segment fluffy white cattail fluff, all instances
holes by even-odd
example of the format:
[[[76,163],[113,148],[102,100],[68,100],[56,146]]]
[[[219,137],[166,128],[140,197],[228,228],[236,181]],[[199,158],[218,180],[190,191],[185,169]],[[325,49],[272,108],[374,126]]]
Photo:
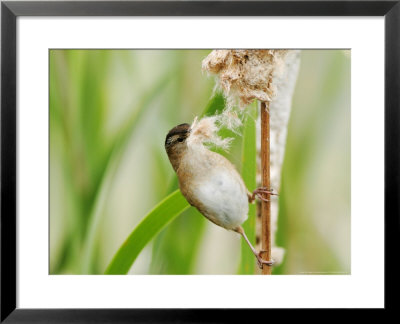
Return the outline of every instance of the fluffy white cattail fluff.
[[[224,149],[228,149],[231,142],[233,138],[228,138],[222,139],[218,134],[219,127],[218,125],[218,116],[212,116],[208,117],[205,117],[199,120],[196,116],[191,126],[191,131],[189,136],[186,142],[188,146],[192,146],[207,144],[211,144]]]
[[[196,116],[191,126],[191,131],[186,143],[190,146],[201,144],[209,145],[221,148],[225,150],[228,150],[233,139],[234,138],[222,138],[217,134],[221,128],[225,128],[230,130],[238,134],[238,130],[242,125],[242,121],[237,112],[230,108],[227,108],[220,114],[212,116],[208,116],[199,120]]]

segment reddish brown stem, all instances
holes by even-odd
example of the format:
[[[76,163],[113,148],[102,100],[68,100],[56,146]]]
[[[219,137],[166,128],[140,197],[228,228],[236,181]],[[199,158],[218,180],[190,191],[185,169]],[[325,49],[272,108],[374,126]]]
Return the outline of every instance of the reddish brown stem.
[[[262,187],[270,188],[270,118],[269,105],[265,102],[261,102],[261,165]],[[262,200],[261,205],[261,225],[262,229],[261,238],[261,246],[262,250],[260,254],[263,260],[270,261],[271,259],[271,204],[270,193],[264,193],[264,197],[269,201]],[[262,274],[271,275],[272,271],[272,266],[263,264]]]

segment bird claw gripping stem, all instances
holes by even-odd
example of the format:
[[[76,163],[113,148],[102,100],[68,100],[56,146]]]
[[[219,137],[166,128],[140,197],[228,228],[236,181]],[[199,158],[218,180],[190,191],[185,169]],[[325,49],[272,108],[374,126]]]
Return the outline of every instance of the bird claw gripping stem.
[[[262,259],[261,254],[262,252],[266,252],[264,251],[260,251],[256,257],[257,257],[257,262],[260,269],[262,269],[264,264],[269,265],[267,266],[271,266],[276,262],[273,260],[267,261]]]
[[[256,189],[255,189],[251,195],[251,197],[249,194],[249,201],[250,203],[254,201],[256,197],[256,196],[261,200],[266,202],[270,201],[263,196],[265,194],[266,194],[278,196],[278,194],[273,192],[273,189],[269,189],[265,187],[260,187]]]

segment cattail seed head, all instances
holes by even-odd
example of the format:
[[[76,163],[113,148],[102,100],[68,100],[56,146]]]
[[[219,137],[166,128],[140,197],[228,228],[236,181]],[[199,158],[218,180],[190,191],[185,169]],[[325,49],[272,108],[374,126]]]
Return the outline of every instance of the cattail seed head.
[[[218,115],[207,117],[200,120],[195,119],[192,125],[192,131],[188,141],[188,145],[194,145],[199,143],[210,144],[227,150],[233,138],[227,138],[223,139],[216,134],[222,128],[226,128],[236,133],[242,124],[242,117],[245,107],[250,104],[253,100],[258,100],[262,102],[267,102],[271,101],[275,93],[275,88],[273,82],[273,76],[283,70],[284,62],[288,50],[252,49],[246,50],[214,50],[202,61],[202,70],[217,76],[217,87],[221,88],[224,93],[227,103],[226,108]]]
[[[274,73],[279,71],[283,65],[284,59],[289,50],[251,49],[246,50],[214,50],[203,60],[202,65],[203,70],[209,73],[217,76],[218,84],[222,89],[230,105],[237,105],[242,108],[248,105],[255,99],[263,102],[267,102],[271,101],[275,91],[272,81],[272,77]]]

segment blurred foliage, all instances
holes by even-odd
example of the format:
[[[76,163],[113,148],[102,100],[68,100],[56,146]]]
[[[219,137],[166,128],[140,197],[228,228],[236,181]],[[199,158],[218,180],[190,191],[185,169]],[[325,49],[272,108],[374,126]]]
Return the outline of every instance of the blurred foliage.
[[[176,124],[192,121],[195,115],[210,114],[224,106],[221,96],[212,97],[214,81],[201,73],[201,60],[210,52],[207,50],[50,50],[50,274],[100,274],[104,272],[117,251],[148,212],[169,194],[177,189],[177,181],[164,149],[165,134]],[[302,54],[301,68],[294,98],[282,178],[279,225],[277,235],[278,245],[286,248],[285,262],[273,271],[278,274],[321,273],[350,273],[350,52],[338,50],[304,50]],[[249,250],[243,246],[238,235],[215,226],[191,207],[173,220],[142,249],[129,272],[133,274],[228,274],[252,272]],[[245,124],[244,137],[236,136],[230,152],[223,152],[243,173],[246,182],[251,187],[253,156],[252,137],[245,134],[253,132],[249,118]],[[244,224],[248,235],[254,238],[251,232],[254,211],[250,210],[249,220]]]

